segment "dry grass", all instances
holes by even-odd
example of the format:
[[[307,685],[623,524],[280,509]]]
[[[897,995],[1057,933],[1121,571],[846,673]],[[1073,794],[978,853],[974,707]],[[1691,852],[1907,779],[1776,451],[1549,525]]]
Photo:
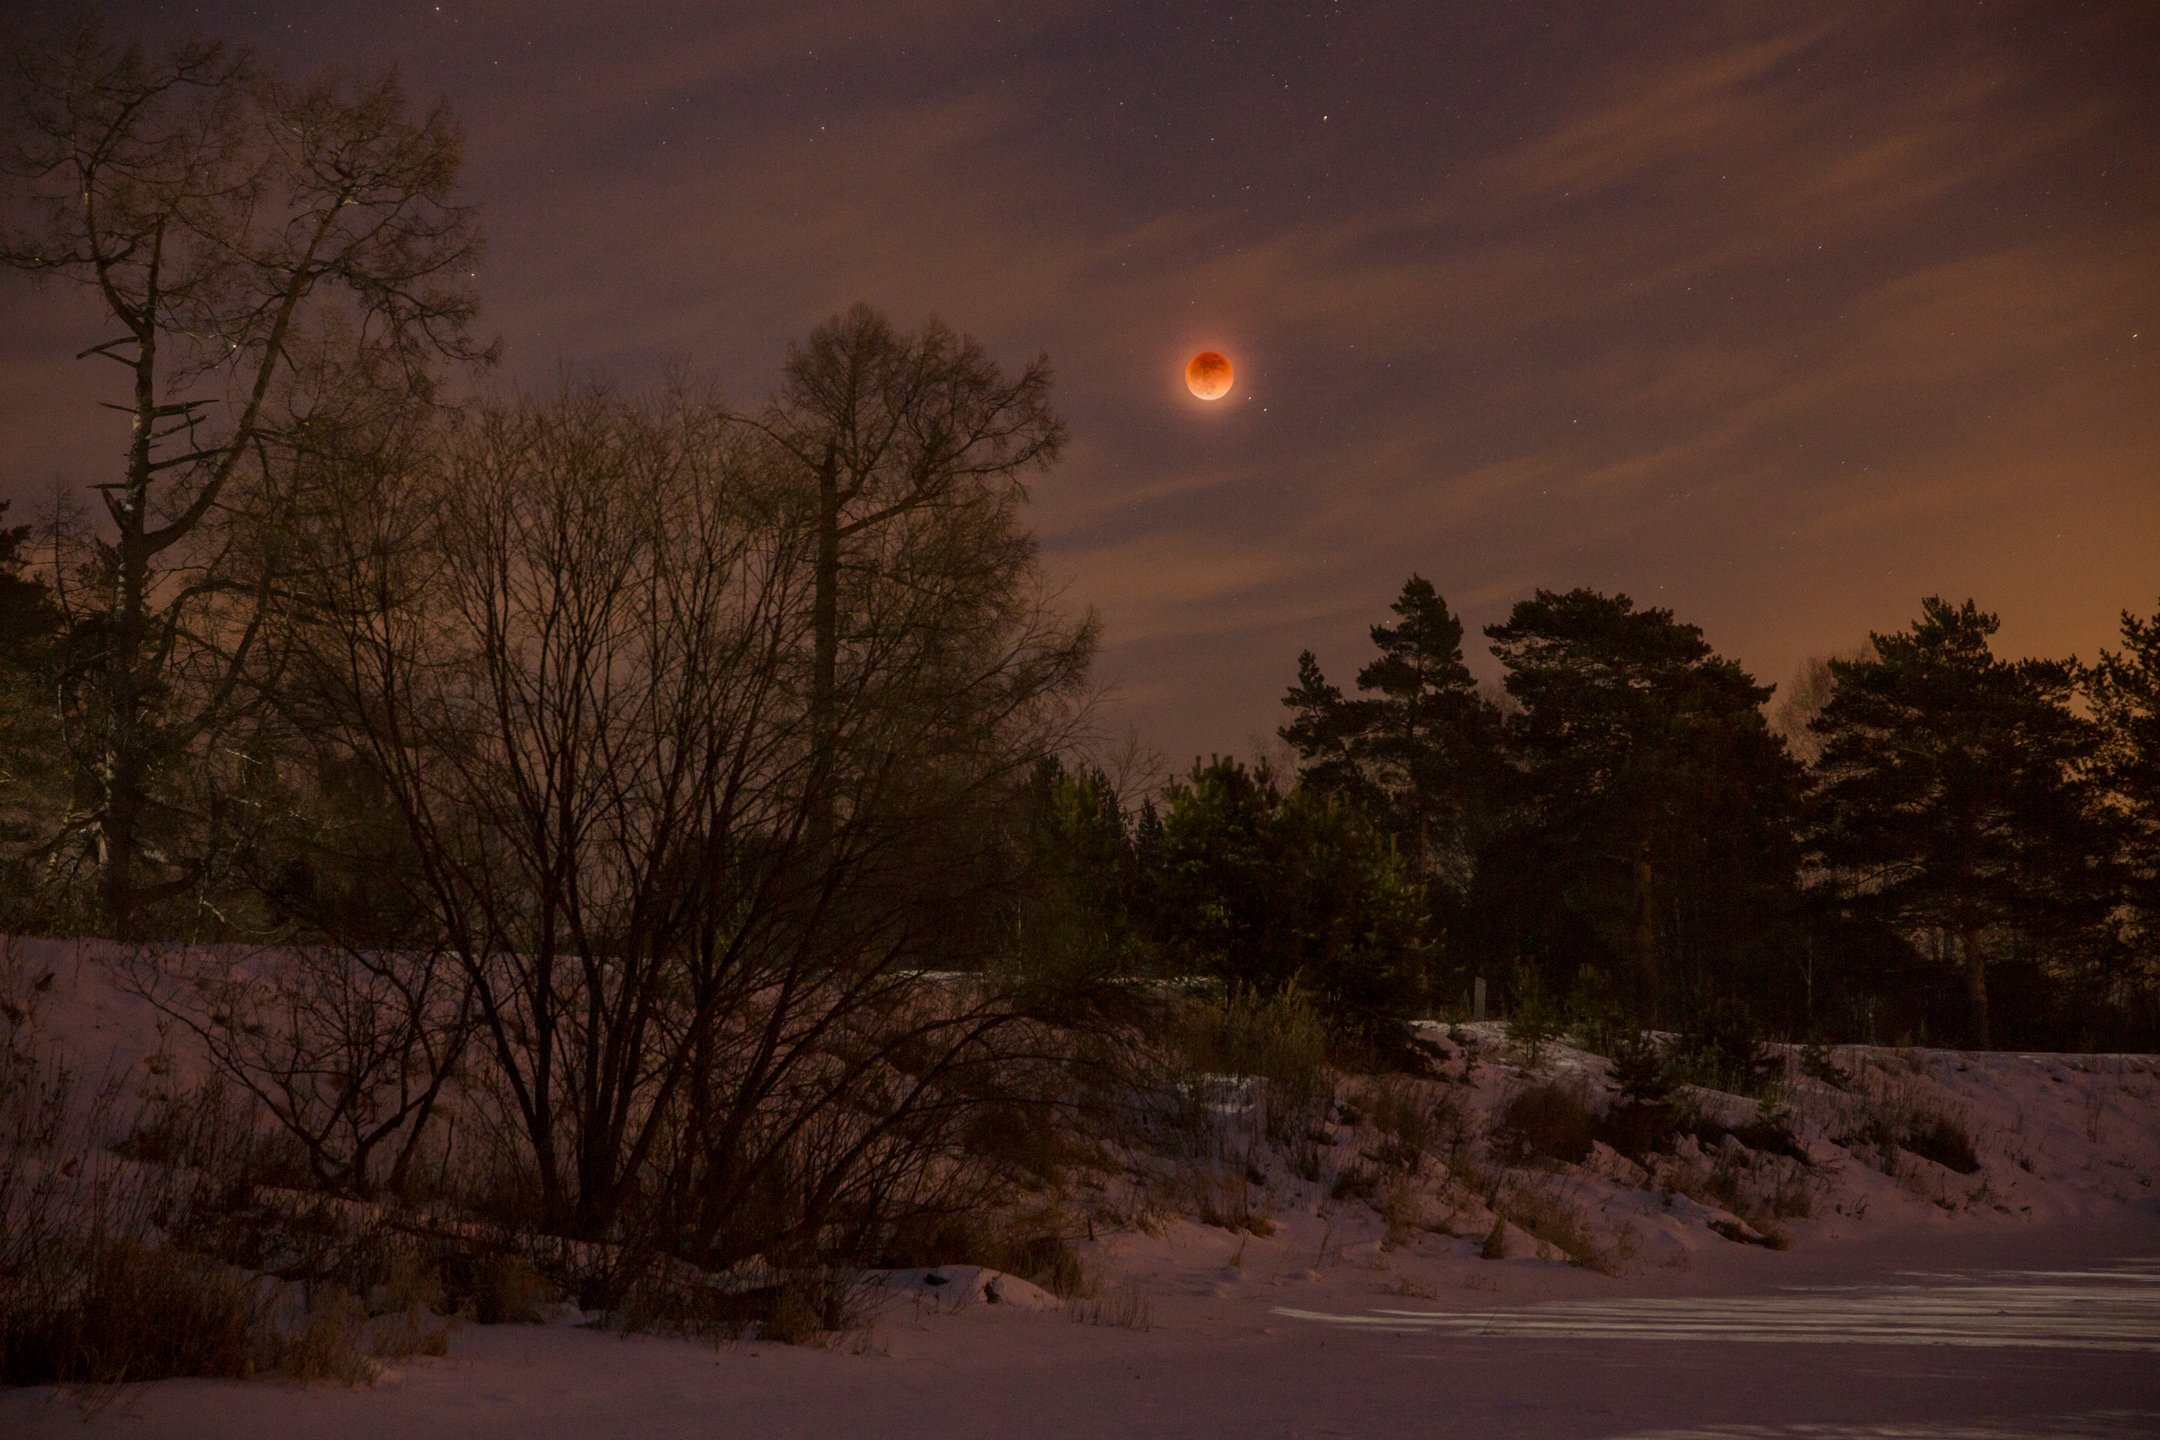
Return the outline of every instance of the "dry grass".
[[[1577,1165],[1588,1157],[1596,1137],[1597,1119],[1586,1090],[1580,1084],[1545,1082],[1520,1090],[1507,1100],[1500,1111],[1495,1138],[1503,1155],[1515,1162],[1537,1159]]]
[[[1870,1070],[1862,1079],[1859,1093],[1839,1100],[1831,1129],[1834,1140],[1888,1175],[1899,1174],[1898,1152],[1903,1151],[1965,1176],[1977,1173],[1982,1167],[1969,1120],[1950,1102],[1923,1093],[1909,1081]]]
[[[1210,1165],[1195,1168],[1188,1176],[1191,1211],[1201,1223],[1232,1231],[1264,1236],[1273,1233],[1272,1201],[1252,1170],[1232,1165]]]
[[[1251,1077],[1258,1082],[1257,1102],[1264,1134],[1276,1144],[1319,1119],[1334,1088],[1327,1066],[1328,1030],[1320,1011],[1294,987],[1271,993],[1235,991],[1216,1001],[1194,1001],[1183,1008],[1170,1036],[1188,1085],[1208,1077]]]
[[[1426,1194],[1413,1175],[1399,1174],[1390,1178],[1381,1189],[1375,1208],[1384,1225],[1384,1246],[1398,1248],[1409,1245],[1419,1233],[1433,1228]]]
[[[1503,1188],[1494,1207],[1499,1217],[1559,1251],[1573,1264],[1605,1274],[1620,1274],[1620,1258],[1610,1247],[1600,1244],[1588,1222],[1574,1205],[1534,1184],[1519,1183]],[[1497,1223],[1495,1231],[1504,1247],[1504,1232]]]
[[[1372,1202],[1379,1193],[1381,1178],[1380,1172],[1359,1162],[1346,1167],[1338,1174],[1329,1191],[1330,1198],[1339,1202]]]
[[[1101,1295],[1072,1302],[1068,1305],[1067,1314],[1074,1323],[1146,1331],[1151,1328],[1151,1306],[1145,1291],[1135,1284],[1116,1285]]]
[[[850,1273],[823,1269],[792,1275],[779,1286],[767,1316],[758,1326],[759,1337],[776,1343],[797,1344],[818,1342],[860,1326],[863,1310],[863,1296],[860,1278]]]
[[[8,1277],[0,1301],[0,1378],[9,1384],[109,1385],[177,1376],[243,1378],[274,1365],[278,1348],[267,1303],[246,1276],[200,1257],[95,1230],[47,1251],[39,1264]]]
[[[1742,1149],[1722,1149],[1694,1160],[1677,1159],[1660,1167],[1658,1174],[1665,1189],[1727,1212],[1741,1222],[1745,1229],[1718,1222],[1711,1227],[1732,1240],[1784,1251],[1790,1244],[1790,1236],[1779,1222],[1812,1215],[1817,1175],[1810,1164],[1776,1155],[1757,1155]]]
[[[1430,1082],[1403,1076],[1388,1076],[1365,1080],[1350,1089],[1340,1108],[1341,1118],[1366,1133],[1370,1142],[1361,1149],[1365,1160],[1383,1169],[1414,1175],[1421,1170],[1428,1155],[1436,1149],[1455,1117],[1451,1100]]]
[[[1063,1299],[1079,1295],[1090,1285],[1071,1237],[1074,1227],[1059,1204],[1047,1203],[1017,1211],[979,1207],[917,1217],[897,1225],[879,1260],[881,1264],[898,1268],[969,1264],[1002,1271],[1038,1285]]]
[[[173,1376],[242,1377],[271,1371],[299,1379],[359,1383],[372,1377],[378,1357],[441,1351],[447,1334],[416,1297],[414,1275],[433,1268],[407,1253],[398,1272],[397,1249],[359,1206],[264,1188],[257,1128],[222,1086],[164,1090],[126,1112],[118,1085],[82,1096],[68,1073],[41,1061],[27,1025],[10,1018],[0,1048],[0,1380],[98,1387]],[[361,1297],[372,1290],[384,1303],[373,1317]]]

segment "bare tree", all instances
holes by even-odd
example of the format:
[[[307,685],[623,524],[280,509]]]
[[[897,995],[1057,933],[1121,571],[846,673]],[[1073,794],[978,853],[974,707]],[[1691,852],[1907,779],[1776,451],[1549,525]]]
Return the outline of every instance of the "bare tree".
[[[281,603],[265,615],[258,662],[247,679],[257,701],[221,728],[221,743],[197,759],[201,808],[255,811],[239,850],[264,849],[232,890],[272,901],[271,918],[298,926],[311,942],[251,953],[231,946],[145,947],[123,971],[132,988],[193,1033],[211,1064],[249,1094],[298,1147],[317,1184],[352,1196],[403,1190],[476,1033],[473,986],[424,906],[407,893],[423,878],[396,816],[325,817],[319,778],[325,772],[366,778],[367,770],[344,742],[338,696],[313,683],[303,646],[333,620],[384,614],[394,607],[393,591],[360,592],[363,579],[412,595],[416,573],[388,563],[423,538],[403,481],[432,462],[446,421],[415,396],[366,385],[341,400],[311,406],[304,434],[285,438],[288,453],[263,484],[265,511],[234,527],[227,551],[235,568],[280,575]],[[381,786],[362,786],[362,806],[379,810],[388,796]],[[315,883],[293,883],[294,867],[308,871]]]
[[[880,543],[911,518],[942,512],[994,509],[1021,496],[1019,476],[1054,463],[1067,434],[1049,403],[1050,369],[1040,357],[1008,379],[978,343],[932,320],[916,334],[901,334],[875,309],[860,303],[822,325],[787,355],[784,385],[759,422],[814,498],[815,553],[811,709],[815,737],[815,790],[829,795],[845,738],[839,729],[842,652],[859,617],[847,610],[848,581],[875,575]],[[832,800],[819,805],[814,819],[820,830],[829,825]]]
[[[982,957],[966,919],[1001,873],[994,816],[1034,758],[1059,741],[1091,649],[1092,630],[1059,620],[1034,587],[1032,549],[1005,497],[900,510],[863,536],[848,600],[850,664],[822,678],[818,592],[824,513],[755,428],[682,391],[651,403],[585,393],[479,413],[433,461],[381,470],[351,487],[353,505],[311,532],[325,592],[305,609],[298,688],[324,698],[347,743],[377,769],[415,841],[433,923],[467,972],[505,1123],[521,1142],[546,1227],[583,1238],[623,1238],[634,1219],[708,1260],[818,1238],[935,1183],[926,1161],[1031,1033],[997,983],[931,973]],[[849,745],[844,795],[828,762],[834,735]]]
[[[245,1089],[298,1146],[316,1184],[355,1197],[403,1189],[443,1095],[471,1040],[471,992],[453,962],[438,950],[376,950],[312,944],[249,954],[221,946],[138,953],[124,971],[132,988],[193,1033],[216,1070]]]
[[[394,76],[354,86],[330,75],[289,84],[242,49],[190,41],[159,57],[109,41],[93,19],[20,51],[9,175],[11,222],[0,256],[12,268],[81,285],[116,332],[77,356],[120,364],[131,437],[118,478],[98,486],[113,532],[94,549],[95,591],[77,597],[76,631],[92,649],[75,691],[95,796],[74,825],[93,839],[109,918],[121,933],[136,929],[144,906],[191,878],[154,844],[157,773],[217,724],[237,698],[277,577],[230,563],[231,519],[251,474],[272,468],[307,427],[310,403],[366,383],[424,392],[436,361],[486,358],[470,336],[479,240],[472,211],[451,201],[462,139],[442,105],[414,120]]]
[[[1811,727],[1811,722],[1835,696],[1837,685],[1835,663],[1861,663],[1874,657],[1871,644],[1847,648],[1830,656],[1815,655],[1807,657],[1775,698],[1768,716],[1769,729],[1784,741],[1789,751],[1806,765],[1814,766],[1822,752],[1822,739]]]

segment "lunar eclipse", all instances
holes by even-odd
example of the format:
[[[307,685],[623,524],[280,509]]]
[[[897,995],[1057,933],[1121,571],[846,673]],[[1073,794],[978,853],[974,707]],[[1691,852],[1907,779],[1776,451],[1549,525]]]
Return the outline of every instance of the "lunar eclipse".
[[[1059,587],[1102,615],[1101,678],[1141,746],[1173,768],[1284,724],[1282,693],[1306,647],[1340,680],[1402,578],[1422,573],[1461,614],[1471,664],[1496,679],[1480,634],[1538,587],[1585,585],[1667,605],[1786,701],[1801,666],[1904,623],[1930,590],[2002,614],[2001,655],[2093,655],[2160,594],[2160,109],[2154,0],[2003,0],[1958,9],[1837,0],[1806,6],[1620,5],[1558,0],[1530,15],[1487,3],[1238,6],[1006,5],[970,0],[700,6],[683,0],[274,6],[255,0],[100,0],[107,32],[163,47],[195,30],[251,45],[298,76],[329,62],[363,77],[397,66],[415,107],[442,97],[467,130],[457,192],[489,234],[476,339],[504,341],[498,368],[442,378],[453,393],[557,389],[566,373],[636,393],[682,366],[740,402],[765,394],[785,346],[858,298],[909,330],[935,313],[1005,367],[1046,354],[1070,442],[1024,512]],[[0,554],[53,556],[45,541],[4,544],[65,486],[104,523],[92,491],[130,444],[125,420],[86,401],[106,333],[75,288],[0,280]],[[5,50],[76,6],[0,3]]]
[[[1185,368],[1186,385],[1193,395],[1202,400],[1212,401],[1223,397],[1231,388],[1233,377],[1232,365],[1224,355],[1213,351],[1204,351],[1192,356]]]

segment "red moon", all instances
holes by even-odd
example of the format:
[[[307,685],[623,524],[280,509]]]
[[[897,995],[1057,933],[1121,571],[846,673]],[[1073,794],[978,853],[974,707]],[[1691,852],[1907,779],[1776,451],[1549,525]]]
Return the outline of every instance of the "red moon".
[[[1203,351],[1193,356],[1185,368],[1186,384],[1193,395],[1203,400],[1216,400],[1227,394],[1232,385],[1233,373],[1229,360],[1222,354],[1211,351]]]

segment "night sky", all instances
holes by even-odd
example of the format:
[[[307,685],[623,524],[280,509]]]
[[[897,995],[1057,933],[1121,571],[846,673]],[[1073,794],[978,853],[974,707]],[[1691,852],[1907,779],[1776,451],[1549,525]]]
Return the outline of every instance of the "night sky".
[[[1105,621],[1106,720],[1172,761],[1267,744],[1301,647],[1344,684],[1370,651],[1363,636],[1413,569],[1429,576],[1475,631],[1536,586],[1613,588],[1674,609],[1766,681],[1909,620],[1930,591],[2002,611],[2005,652],[2094,654],[2125,607],[2151,613],[2160,588],[2160,11],[2152,4],[1862,4],[1002,3],[973,0],[384,4],[105,5],[116,31],[162,37],[191,27],[255,43],[291,66],[400,67],[417,99],[445,95],[468,128],[468,186],[489,231],[483,328],[507,344],[490,390],[572,376],[643,384],[682,361],[749,403],[774,384],[785,343],[857,297],[912,325],[934,312],[1014,364],[1047,351],[1075,442],[1032,504],[1052,575]],[[67,358],[103,335],[80,298],[7,280],[0,302],[0,499],[110,478],[124,446],[103,366]],[[1231,356],[1238,387],[1212,406],[1185,393],[1183,362],[1203,347]]]

